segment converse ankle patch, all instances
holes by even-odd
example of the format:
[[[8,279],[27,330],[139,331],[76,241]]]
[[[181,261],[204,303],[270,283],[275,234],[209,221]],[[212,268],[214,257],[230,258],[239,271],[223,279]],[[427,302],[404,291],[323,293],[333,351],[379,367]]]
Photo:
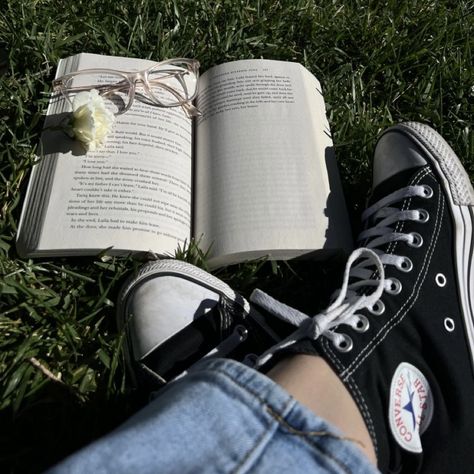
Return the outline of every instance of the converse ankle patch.
[[[392,378],[390,390],[390,396],[389,411],[388,415],[390,428],[393,436],[400,446],[406,450],[415,453],[422,453],[422,447],[420,435],[424,433],[431,422],[433,414],[433,398],[430,386],[427,380],[420,370],[408,363],[402,362],[397,368]]]

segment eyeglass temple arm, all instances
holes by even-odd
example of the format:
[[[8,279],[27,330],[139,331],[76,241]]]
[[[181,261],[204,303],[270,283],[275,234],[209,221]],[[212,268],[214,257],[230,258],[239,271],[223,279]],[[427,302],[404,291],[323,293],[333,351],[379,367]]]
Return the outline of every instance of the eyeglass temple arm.
[[[124,80],[113,84],[93,85],[89,85],[66,87],[60,78],[53,81],[53,88],[58,89],[63,91],[67,90],[72,91],[87,91],[93,89],[97,89],[100,91],[105,91],[106,94],[121,89],[130,87],[130,83]],[[148,80],[149,84],[155,84],[166,89],[176,97],[179,101],[184,100],[190,100],[188,99],[183,99],[181,95],[173,88],[161,82],[164,78]],[[186,84],[182,77],[185,74],[189,74],[186,70],[185,72],[171,73],[168,77],[176,76],[181,85],[185,91],[187,96],[188,92]]]
[[[94,89],[108,93],[113,91],[120,90],[126,88],[128,89],[131,85],[126,81],[121,81],[114,84],[107,84],[99,85],[101,84],[66,87],[64,83],[60,80],[53,80],[53,89],[61,91],[75,91],[73,92],[88,91]]]

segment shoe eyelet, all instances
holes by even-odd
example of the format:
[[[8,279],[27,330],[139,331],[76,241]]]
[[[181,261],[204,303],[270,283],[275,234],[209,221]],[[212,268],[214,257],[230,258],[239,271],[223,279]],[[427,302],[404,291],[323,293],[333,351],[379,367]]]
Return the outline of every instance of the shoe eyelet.
[[[455,324],[453,319],[448,317],[444,319],[444,325],[445,329],[449,332],[453,332],[455,328]]]
[[[406,272],[406,273],[411,271],[413,268],[413,264],[411,260],[407,257],[404,257],[403,260],[400,261],[400,263],[397,263],[396,266],[400,271]]]
[[[369,312],[373,314],[374,315],[378,316],[384,313],[385,311],[385,306],[382,300],[377,300],[374,304],[373,306],[368,308]]]
[[[447,281],[447,280],[444,274],[440,273],[438,273],[437,275],[436,273],[435,280],[436,284],[440,287],[444,287],[446,285]]]
[[[338,343],[334,344],[335,347],[339,352],[346,353],[352,350],[353,346],[353,342],[351,338],[348,335],[344,334],[339,334],[341,335],[343,339]]]
[[[423,185],[422,184],[423,188],[424,197],[428,199],[432,197],[434,193],[432,188],[428,185]]]
[[[411,247],[416,248],[420,248],[423,244],[423,240],[422,236],[419,233],[415,232],[411,232],[413,233],[408,234],[412,236],[412,242],[407,242],[407,244]]]
[[[246,365],[250,367],[254,367],[255,366],[258,359],[258,357],[257,355],[253,353],[250,353],[246,355],[242,362],[245,366]]]
[[[429,216],[430,218],[428,211],[427,211],[423,209],[418,209],[419,215],[418,222],[423,223],[425,223],[429,221]]]
[[[385,290],[386,292],[392,295],[397,295],[401,292],[402,288],[402,284],[401,283],[398,279],[394,278],[392,278],[388,279],[391,285],[386,289]]]
[[[234,329],[234,333],[237,335],[241,342],[245,341],[247,339],[248,335],[248,330],[245,326],[238,324]]]
[[[353,329],[357,332],[362,333],[366,332],[369,328],[370,327],[370,323],[368,318],[362,315],[359,315],[359,320],[353,327]]]

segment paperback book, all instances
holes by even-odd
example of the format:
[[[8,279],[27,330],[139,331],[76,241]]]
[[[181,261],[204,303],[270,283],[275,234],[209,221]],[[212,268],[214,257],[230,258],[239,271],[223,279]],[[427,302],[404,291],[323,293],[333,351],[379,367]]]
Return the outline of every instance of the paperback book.
[[[265,256],[272,259],[289,259],[312,253],[323,255],[352,248],[351,232],[335,158],[321,85],[302,64],[261,59],[235,61],[215,66],[200,76],[194,105],[202,112],[199,117],[190,119],[180,107],[158,107],[137,99],[126,113],[117,116],[113,130],[102,148],[85,153],[83,147],[56,127],[70,111],[70,105],[63,97],[50,100],[37,163],[33,167],[23,208],[17,240],[19,254],[26,257],[93,255],[106,250],[111,254],[146,252],[170,256],[193,237],[206,252],[210,248],[209,263],[212,268]],[[103,68],[131,71],[146,69],[153,61],[82,53],[59,61],[57,76],[84,69]]]

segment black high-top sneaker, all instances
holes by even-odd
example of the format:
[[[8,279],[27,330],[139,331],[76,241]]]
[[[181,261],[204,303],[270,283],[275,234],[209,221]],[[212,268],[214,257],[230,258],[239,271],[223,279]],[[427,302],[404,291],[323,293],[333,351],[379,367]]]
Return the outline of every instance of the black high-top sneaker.
[[[473,241],[474,192],[467,175],[456,155],[442,137],[429,127],[418,123],[405,123],[388,129],[380,136],[375,152],[373,194],[369,208],[364,212],[365,229],[360,236],[360,248],[354,251],[347,264],[344,284],[333,304],[323,313],[310,317],[284,305],[257,290],[250,299],[275,315],[297,326],[296,331],[261,357],[258,363],[264,369],[284,354],[293,353],[318,354],[328,362],[353,396],[365,421],[376,451],[379,469],[383,472],[474,473],[474,393],[473,360],[474,336],[473,303],[474,294]]]
[[[264,318],[240,295],[218,278],[197,267],[181,261],[167,259],[148,263],[126,281],[119,295],[117,315],[118,326],[125,336],[124,350],[126,361],[135,384],[151,389],[156,389],[185,372],[192,364],[205,357],[231,357],[252,366],[258,355],[281,339],[265,322]]]

